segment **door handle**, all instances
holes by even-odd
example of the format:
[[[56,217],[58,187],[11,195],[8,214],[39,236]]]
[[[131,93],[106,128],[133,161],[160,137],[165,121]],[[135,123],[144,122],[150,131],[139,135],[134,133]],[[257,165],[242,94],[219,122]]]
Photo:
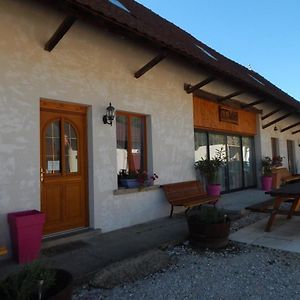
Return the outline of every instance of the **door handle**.
[[[44,173],[45,173],[42,167],[40,170],[40,181],[43,182],[44,180]]]

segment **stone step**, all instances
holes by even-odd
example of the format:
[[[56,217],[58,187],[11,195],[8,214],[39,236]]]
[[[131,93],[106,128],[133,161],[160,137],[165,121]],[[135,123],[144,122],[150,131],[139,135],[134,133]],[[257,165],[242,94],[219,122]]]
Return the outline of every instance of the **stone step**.
[[[51,247],[68,243],[80,240],[84,240],[89,238],[96,237],[102,233],[100,229],[96,229],[87,228],[79,230],[66,232],[57,235],[47,236],[43,237],[42,241],[42,245],[41,247],[43,250]]]

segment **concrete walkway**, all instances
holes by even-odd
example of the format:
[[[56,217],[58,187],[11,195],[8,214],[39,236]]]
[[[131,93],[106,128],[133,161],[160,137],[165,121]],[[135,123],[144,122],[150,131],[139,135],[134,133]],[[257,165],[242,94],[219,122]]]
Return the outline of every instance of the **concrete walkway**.
[[[40,261],[52,267],[62,268],[70,271],[73,275],[77,284],[82,283],[89,279],[95,272],[110,264],[138,254],[144,251],[160,247],[165,247],[170,244],[176,244],[185,241],[188,235],[188,231],[186,221],[184,215],[177,215],[172,218],[163,218],[158,220],[103,234],[96,233],[87,237],[82,236],[79,240],[65,244],[59,245],[43,250]],[[10,259],[0,261],[0,279],[20,269],[20,265]]]
[[[188,229],[184,214],[176,215],[171,219],[167,217],[158,220],[103,234],[95,230],[91,235],[90,233],[73,236],[72,241],[63,240],[63,244],[59,244],[59,240],[53,242],[55,246],[51,245],[49,248],[43,250],[39,260],[53,267],[63,268],[70,271],[73,275],[77,283],[81,283],[87,280],[96,272],[102,268],[114,262],[120,261],[126,258],[134,256],[144,251],[160,247],[185,241],[188,235]],[[242,214],[245,212],[244,208],[249,205],[266,200],[264,192],[254,189],[223,195],[217,206]],[[0,260],[0,279],[7,275],[20,269],[19,265],[11,260]],[[49,242],[44,242],[44,248],[46,244],[49,246]]]

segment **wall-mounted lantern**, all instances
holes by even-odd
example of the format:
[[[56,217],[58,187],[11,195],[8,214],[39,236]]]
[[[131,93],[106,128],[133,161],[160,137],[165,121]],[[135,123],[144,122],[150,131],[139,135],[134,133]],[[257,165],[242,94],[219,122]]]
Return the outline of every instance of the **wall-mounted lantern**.
[[[103,122],[104,124],[108,124],[112,126],[112,121],[114,120],[115,114],[115,109],[111,104],[110,102],[109,105],[106,109],[106,115],[103,116]]]

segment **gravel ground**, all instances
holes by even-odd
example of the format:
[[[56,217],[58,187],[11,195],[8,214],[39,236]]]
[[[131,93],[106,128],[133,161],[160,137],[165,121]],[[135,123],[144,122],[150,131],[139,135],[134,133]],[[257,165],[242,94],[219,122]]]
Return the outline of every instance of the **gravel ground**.
[[[213,251],[209,250],[196,250],[189,247],[188,243],[167,250],[176,262],[167,269],[151,275],[141,280],[109,290],[95,289],[85,286],[75,291],[73,300],[120,299],[173,299],[194,299],[198,300],[215,299],[228,299],[232,300],[243,299],[270,299],[274,300],[281,299],[300,299],[300,255],[298,254],[238,243],[232,241],[225,249]],[[266,216],[261,214],[252,214],[232,223],[232,232],[254,222]]]

